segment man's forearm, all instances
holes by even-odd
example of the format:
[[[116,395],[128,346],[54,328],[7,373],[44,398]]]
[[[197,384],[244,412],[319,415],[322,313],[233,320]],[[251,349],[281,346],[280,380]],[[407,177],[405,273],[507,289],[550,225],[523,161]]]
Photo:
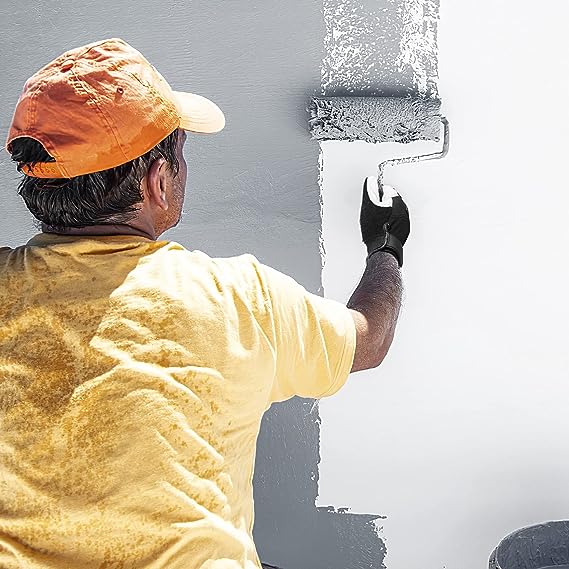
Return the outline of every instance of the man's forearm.
[[[366,267],[360,282],[347,303],[347,307],[362,313],[367,319],[371,332],[376,341],[378,351],[386,352],[392,341],[401,305],[403,290],[403,285],[400,271],[397,261],[393,255],[387,252],[380,251],[375,253],[367,259]],[[381,359],[385,356],[384,352]]]

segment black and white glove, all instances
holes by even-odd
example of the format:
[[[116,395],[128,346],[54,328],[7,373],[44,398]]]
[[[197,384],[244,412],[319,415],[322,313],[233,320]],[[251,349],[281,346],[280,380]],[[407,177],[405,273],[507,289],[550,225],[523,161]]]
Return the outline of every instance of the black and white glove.
[[[365,179],[363,189],[363,196],[360,217],[360,223],[362,238],[368,252],[368,257],[378,251],[387,251],[396,257],[400,268],[403,264],[403,247],[410,233],[410,222],[408,208],[396,190],[390,186],[383,186],[382,196],[379,192],[377,178],[370,176]]]

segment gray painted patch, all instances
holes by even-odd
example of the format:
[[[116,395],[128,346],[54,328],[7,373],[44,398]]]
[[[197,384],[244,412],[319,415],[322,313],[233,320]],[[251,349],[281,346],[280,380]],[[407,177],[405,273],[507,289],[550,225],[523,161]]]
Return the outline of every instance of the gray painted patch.
[[[265,507],[256,510],[255,538],[262,558],[284,569],[382,569],[387,547],[378,536],[381,527],[376,523],[385,517],[375,514],[355,514],[348,512],[347,508],[314,507],[318,489],[318,477],[320,422],[317,405],[312,400],[295,398],[286,405],[276,405],[265,415],[257,448],[265,450],[264,460],[257,462],[255,477],[255,499],[257,507],[261,501]],[[277,472],[277,484],[273,483]]]
[[[322,64],[322,88],[325,95],[418,95],[431,97],[437,95],[437,46],[436,41],[439,12],[439,0],[323,0],[326,31],[325,43],[326,54]]]
[[[314,98],[309,105],[309,127],[313,140],[361,140],[372,143],[391,142],[406,143],[419,140],[439,140],[441,118],[440,113],[441,101],[435,98],[401,97],[374,97],[353,96],[347,97]]]
[[[554,567],[558,569],[569,569],[569,520],[547,522],[519,529],[506,536],[498,545],[491,555],[489,562],[490,569],[550,569]]]

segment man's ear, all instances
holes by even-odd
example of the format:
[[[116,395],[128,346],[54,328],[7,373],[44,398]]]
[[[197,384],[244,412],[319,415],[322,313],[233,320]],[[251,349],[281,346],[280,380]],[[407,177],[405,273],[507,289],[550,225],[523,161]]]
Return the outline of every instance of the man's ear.
[[[165,210],[168,210],[168,205],[166,190],[168,165],[166,159],[161,156],[153,161],[148,169],[146,177],[146,190],[148,195],[148,199],[155,205]]]

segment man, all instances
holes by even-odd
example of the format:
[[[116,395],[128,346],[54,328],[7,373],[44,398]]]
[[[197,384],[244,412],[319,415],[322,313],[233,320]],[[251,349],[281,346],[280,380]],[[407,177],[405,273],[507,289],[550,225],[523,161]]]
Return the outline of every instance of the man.
[[[365,273],[348,306],[310,293],[293,279],[259,262],[252,254],[217,259],[158,237],[180,221],[188,170],[182,153],[187,131],[206,134],[223,130],[226,119],[216,104],[196,94],[175,92],[143,55],[121,39],[114,38],[71,49],[39,70],[25,84],[11,122],[6,148],[24,176],[18,191],[43,230],[20,247],[0,249],[1,322],[0,326],[0,566],[5,569],[82,568],[256,569],[261,566],[252,538],[253,518],[252,486],[255,446],[262,415],[271,404],[297,395],[312,398],[328,397],[340,389],[351,372],[379,366],[391,344],[400,307],[402,248],[409,233],[408,209],[396,192],[376,205],[370,200],[365,182],[360,222],[368,254]]]

